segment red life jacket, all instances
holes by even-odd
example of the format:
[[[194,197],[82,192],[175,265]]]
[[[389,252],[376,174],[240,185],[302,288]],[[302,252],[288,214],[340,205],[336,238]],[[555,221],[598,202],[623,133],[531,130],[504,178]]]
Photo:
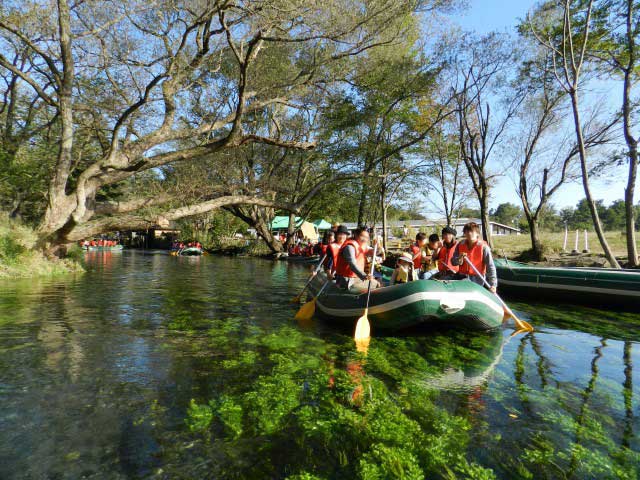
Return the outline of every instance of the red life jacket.
[[[321,244],[320,248],[321,250],[321,255],[323,255],[323,257],[326,253],[327,255],[328,245],[324,244]]]
[[[458,242],[454,241],[451,247],[446,247],[443,241],[443,245],[438,252],[438,270],[441,272],[458,272],[459,268],[460,267],[452,265],[452,259]]]
[[[474,246],[469,250],[466,240],[458,243],[458,248],[459,254],[466,253],[468,259],[484,277],[486,273],[486,266],[483,260],[483,250],[486,243],[482,240],[478,240]],[[465,261],[459,268],[459,273],[470,276],[474,276],[475,273],[471,267]]]
[[[336,271],[338,260],[339,254],[341,247],[341,245],[335,242],[329,244],[327,249],[328,255],[325,261],[325,265],[329,265],[329,258],[331,258],[332,264],[332,271]]]
[[[422,250],[418,245],[414,243],[409,248],[409,252],[412,254],[413,258],[414,268],[419,270],[422,266]]]
[[[356,253],[355,264],[363,273],[365,269],[365,262],[366,250],[362,248],[360,244],[354,239],[349,239],[340,247],[335,268],[337,275],[348,278],[355,278],[357,276],[351,269],[347,261],[343,256],[344,249],[348,246],[353,246]]]

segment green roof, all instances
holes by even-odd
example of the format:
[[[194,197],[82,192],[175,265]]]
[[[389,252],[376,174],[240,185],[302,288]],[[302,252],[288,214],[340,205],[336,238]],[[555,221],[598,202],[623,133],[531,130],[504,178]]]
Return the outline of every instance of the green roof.
[[[287,229],[289,224],[289,216],[276,216],[271,223],[271,229],[276,230]],[[295,224],[296,228],[300,227],[304,220],[299,217],[295,217]]]
[[[313,222],[313,223],[317,228],[319,230],[327,230],[331,229],[332,225],[324,219],[320,219]]]

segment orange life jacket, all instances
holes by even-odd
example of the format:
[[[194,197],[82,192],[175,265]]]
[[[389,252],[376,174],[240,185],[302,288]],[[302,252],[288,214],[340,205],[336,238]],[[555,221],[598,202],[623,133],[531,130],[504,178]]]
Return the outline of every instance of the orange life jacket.
[[[486,274],[486,266],[483,260],[483,250],[486,243],[482,240],[478,240],[474,246],[469,250],[466,240],[458,243],[458,248],[459,254],[466,253],[469,260],[483,276]],[[475,273],[471,267],[465,261],[459,268],[459,273],[470,276],[474,276]]]
[[[409,251],[412,255],[413,256],[413,260],[414,268],[419,270],[422,266],[422,250],[418,245],[414,243],[409,247]]]
[[[332,270],[335,271],[337,267],[337,264],[340,250],[342,245],[335,242],[328,245],[327,251],[328,253],[327,258],[325,261],[325,265],[329,265],[329,258],[331,258],[332,264]]]
[[[454,241],[451,247],[446,247],[443,241],[443,245],[438,252],[438,270],[441,272],[458,272],[459,268],[460,267],[452,265],[452,260],[456,247],[458,243]]]
[[[343,277],[350,278],[358,277],[351,269],[348,262],[343,256],[344,249],[348,246],[353,246],[356,253],[355,264],[363,273],[365,269],[365,264],[366,250],[362,248],[360,244],[354,239],[348,239],[340,248],[338,253],[336,265],[335,266],[336,274]]]

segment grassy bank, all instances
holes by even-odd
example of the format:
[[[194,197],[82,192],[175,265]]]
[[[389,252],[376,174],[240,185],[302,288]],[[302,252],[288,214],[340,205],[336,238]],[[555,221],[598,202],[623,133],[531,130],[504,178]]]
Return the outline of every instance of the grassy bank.
[[[518,257],[524,252],[532,248],[529,234],[520,234],[522,235],[498,236],[493,236],[494,250],[501,255],[503,251],[510,258]],[[541,240],[546,252],[550,255],[563,253],[564,232],[546,232],[541,234]],[[626,245],[626,238],[624,232],[618,231],[606,232],[606,237],[615,255],[620,258],[627,256]],[[601,247],[595,232],[588,232],[588,246],[591,254],[598,255],[603,255],[603,251]],[[571,252],[575,245],[575,231],[569,233],[567,244],[567,252]],[[584,248],[584,233],[582,230],[579,234],[578,250],[581,252]]]
[[[49,276],[82,271],[83,269],[76,256],[72,255],[65,259],[48,259],[39,251],[33,249],[36,241],[36,236],[33,230],[17,221],[9,219],[6,214],[0,214],[0,278],[19,278],[41,276]]]

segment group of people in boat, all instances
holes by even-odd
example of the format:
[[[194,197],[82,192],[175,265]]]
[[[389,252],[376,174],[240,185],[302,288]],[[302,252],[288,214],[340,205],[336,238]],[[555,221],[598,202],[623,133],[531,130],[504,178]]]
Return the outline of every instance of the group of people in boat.
[[[478,273],[485,277],[491,291],[495,293],[497,288],[497,275],[490,248],[487,243],[482,240],[479,225],[474,222],[469,222],[463,226],[463,238],[458,241],[456,229],[449,227],[442,228],[441,238],[435,233],[429,236],[422,232],[417,234],[415,241],[398,259],[391,278],[391,284],[398,284],[423,279],[456,280],[468,279],[480,285],[485,283]],[[369,229],[359,228],[350,233],[346,226],[339,226],[325,234],[319,250],[320,255],[324,255],[323,267],[328,277],[335,280],[338,286],[355,293],[366,291],[371,281],[371,289],[380,287],[381,283],[374,273],[367,268],[368,260],[376,250],[376,256],[380,253],[383,261],[384,252],[379,244],[381,239],[376,237],[372,246]]]
[[[114,247],[119,245],[119,241],[112,239],[106,239],[100,238],[98,239],[86,239],[79,242],[81,247],[88,250],[91,247]]]
[[[202,244],[198,241],[182,242],[184,241],[176,241],[172,243],[171,251],[181,251],[187,248],[196,248],[202,250],[203,248]]]

